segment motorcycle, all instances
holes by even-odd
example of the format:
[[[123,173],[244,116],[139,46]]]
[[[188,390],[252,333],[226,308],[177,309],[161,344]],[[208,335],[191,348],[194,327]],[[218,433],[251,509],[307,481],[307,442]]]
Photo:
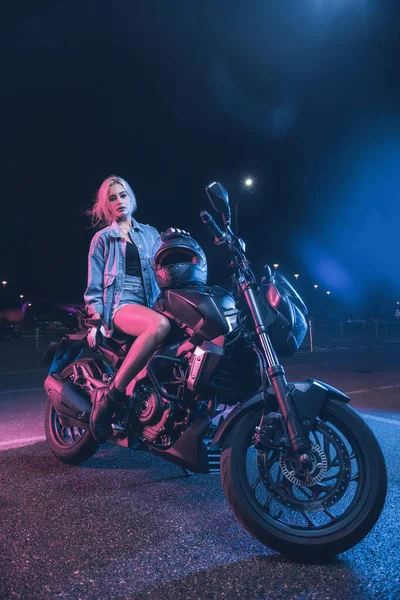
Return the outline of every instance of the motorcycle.
[[[358,413],[349,406],[350,398],[330,385],[311,378],[301,382],[288,382],[280,359],[294,355],[307,333],[306,305],[282,273],[265,266],[262,280],[258,283],[245,252],[245,243],[232,232],[228,192],[216,181],[205,188],[213,210],[218,214],[222,229],[208,211],[201,212],[201,219],[213,234],[215,245],[229,248],[234,295],[218,286],[171,288],[164,289],[152,308],[170,319],[171,332],[163,344],[152,356],[129,398],[128,406],[113,415],[112,434],[108,441],[128,448],[147,451],[179,466],[187,472],[203,473],[220,472],[224,494],[234,514],[245,529],[262,544],[296,560],[317,561],[346,551],[362,540],[374,526],[383,509],[387,487],[386,467],[381,449],[373,433]],[[48,397],[45,424],[47,442],[54,455],[63,462],[77,465],[91,457],[100,447],[88,431],[93,389],[111,381],[124,359],[132,341],[117,335],[103,340],[94,351],[88,348],[86,320],[83,312],[80,316],[81,331],[50,344],[45,357],[49,369],[44,386]]]

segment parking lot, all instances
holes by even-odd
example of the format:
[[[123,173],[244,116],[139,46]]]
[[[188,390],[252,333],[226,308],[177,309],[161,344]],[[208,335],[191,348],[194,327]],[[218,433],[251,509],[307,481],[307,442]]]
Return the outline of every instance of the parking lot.
[[[351,394],[353,406],[360,410],[381,444],[388,467],[389,489],[386,507],[376,527],[358,546],[326,564],[302,565],[289,561],[254,541],[234,518],[225,500],[218,475],[193,475],[187,478],[179,468],[151,456],[106,444],[95,456],[80,467],[69,467],[58,462],[50,452],[44,440],[43,418],[46,400],[43,390],[44,369],[38,364],[41,354],[51,337],[27,337],[0,345],[0,472],[1,476],[0,499],[0,597],[28,599],[105,599],[180,598],[190,600],[208,598],[291,599],[396,598],[400,596],[400,558],[396,542],[400,537],[398,510],[400,499],[399,457],[400,425],[400,345],[394,344],[301,352],[284,363],[290,380],[301,380],[314,376]]]

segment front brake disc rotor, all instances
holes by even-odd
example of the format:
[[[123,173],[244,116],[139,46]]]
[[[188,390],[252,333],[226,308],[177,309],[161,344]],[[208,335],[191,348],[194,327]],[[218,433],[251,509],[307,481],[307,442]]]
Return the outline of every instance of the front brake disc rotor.
[[[316,431],[324,438],[322,446],[328,449],[324,451],[319,444],[312,442],[310,451],[311,459],[311,464],[305,468],[299,469],[297,462],[294,457],[277,450],[257,450],[257,465],[260,478],[265,487],[281,505],[299,511],[315,512],[327,509],[337,503],[345,495],[351,476],[351,459],[347,448],[343,440],[334,430],[324,423],[319,422]]]

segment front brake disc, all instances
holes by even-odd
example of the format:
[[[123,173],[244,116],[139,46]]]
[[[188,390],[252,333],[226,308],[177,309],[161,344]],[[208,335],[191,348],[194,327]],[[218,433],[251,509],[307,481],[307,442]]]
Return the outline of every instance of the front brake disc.
[[[294,456],[278,450],[257,450],[257,465],[260,478],[265,487],[281,505],[302,512],[316,512],[324,510],[338,503],[347,490],[351,475],[351,459],[347,448],[343,440],[334,430],[324,423],[318,422],[316,430],[323,438],[325,452],[319,444],[312,442],[310,451],[311,463],[308,468],[299,469]]]

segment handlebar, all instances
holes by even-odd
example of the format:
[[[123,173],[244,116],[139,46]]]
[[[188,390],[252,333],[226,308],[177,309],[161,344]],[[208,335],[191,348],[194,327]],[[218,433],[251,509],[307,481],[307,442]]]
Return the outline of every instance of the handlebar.
[[[238,240],[231,231],[229,227],[226,228],[230,231],[223,232],[219,227],[212,216],[206,211],[201,211],[200,216],[203,222],[209,229],[214,237],[214,241],[216,245],[226,244],[233,253],[231,265],[236,267],[241,275],[239,276],[251,282],[255,282],[255,278],[250,268],[250,264]]]
[[[219,244],[226,240],[227,234],[222,231],[217,224],[212,216],[207,211],[203,211],[199,214],[203,222],[209,229],[213,235],[215,239],[215,243]]]

